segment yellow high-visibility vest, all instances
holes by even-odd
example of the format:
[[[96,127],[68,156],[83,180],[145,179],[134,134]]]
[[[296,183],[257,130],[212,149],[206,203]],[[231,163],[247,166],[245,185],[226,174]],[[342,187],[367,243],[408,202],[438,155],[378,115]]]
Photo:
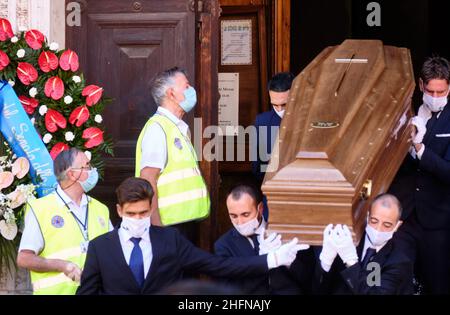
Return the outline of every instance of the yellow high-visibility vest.
[[[48,259],[60,259],[72,262],[82,269],[83,269],[86,257],[83,247],[87,245],[80,227],[66,205],[62,204],[55,192],[44,197],[30,201],[27,206],[26,211],[32,211],[36,217],[44,240],[44,247],[39,256]],[[30,271],[32,286],[33,284],[33,294],[44,295],[70,295],[75,294],[79,284],[73,281],[63,273],[59,272],[40,272]],[[109,212],[106,206],[93,198],[88,197],[87,226],[89,241],[109,231]]]
[[[142,143],[143,138],[146,130],[151,124],[156,123],[160,125],[166,135],[167,151],[167,163],[164,169],[160,175],[157,182],[158,206],[162,224],[165,225],[171,225],[204,218],[209,215],[210,207],[210,200],[208,191],[197,162],[197,156],[193,147],[189,139],[184,136],[174,122],[165,116],[157,113],[148,120],[148,121],[139,136],[136,149],[136,163],[135,176],[139,177],[141,169],[142,145],[153,145],[150,143]]]

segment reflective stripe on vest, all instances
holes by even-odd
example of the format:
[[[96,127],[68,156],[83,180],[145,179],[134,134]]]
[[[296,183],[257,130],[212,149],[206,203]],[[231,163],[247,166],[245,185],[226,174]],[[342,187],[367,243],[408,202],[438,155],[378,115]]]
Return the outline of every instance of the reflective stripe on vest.
[[[34,292],[39,291],[65,283],[69,285],[72,285],[73,281],[63,273],[60,273],[55,276],[43,278],[43,279],[35,281],[32,285],[33,285],[33,290]]]
[[[54,192],[44,197],[30,201],[27,207],[26,211],[33,211],[39,225],[44,241],[44,247],[39,256],[48,259],[60,259],[72,262],[83,269],[86,255],[81,249],[81,245],[85,242],[82,233],[78,224],[66,206],[60,202],[59,198]],[[71,280],[62,273],[58,272],[38,272],[30,271],[34,294],[75,294],[78,284]],[[89,197],[88,225],[88,232],[90,240],[109,231],[109,212],[107,207],[93,198]]]
[[[189,201],[206,197],[208,193],[206,189],[204,188],[199,188],[201,189],[196,189],[176,194],[165,197],[158,198],[158,207],[163,208],[182,203],[182,202]]]
[[[152,145],[142,143],[146,129],[153,123],[158,123],[166,134],[167,152],[167,162],[157,181],[158,205],[159,212],[163,225],[170,225],[204,218],[209,215],[210,205],[209,196],[206,185],[198,167],[197,157],[190,141],[183,135],[175,124],[168,118],[157,113],[149,119],[142,131],[138,139],[136,150],[136,167],[135,174],[138,178],[141,169],[142,145]]]

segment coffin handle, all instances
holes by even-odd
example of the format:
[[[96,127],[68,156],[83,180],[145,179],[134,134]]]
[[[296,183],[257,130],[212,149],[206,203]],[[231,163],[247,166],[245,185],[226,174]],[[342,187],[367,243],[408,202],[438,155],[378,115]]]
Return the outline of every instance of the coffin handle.
[[[372,191],[372,180],[368,179],[363,183],[362,189],[360,193],[362,199],[365,200],[369,199],[371,195]]]

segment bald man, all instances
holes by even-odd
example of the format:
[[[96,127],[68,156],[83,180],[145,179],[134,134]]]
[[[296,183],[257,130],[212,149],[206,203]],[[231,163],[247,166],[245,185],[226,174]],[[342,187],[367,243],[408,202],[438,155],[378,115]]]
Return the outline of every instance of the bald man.
[[[368,295],[377,294],[388,295],[413,294],[413,265],[411,261],[395,243],[394,235],[402,223],[401,218],[402,209],[399,201],[395,196],[388,194],[382,194],[375,198],[368,213],[365,232],[358,246],[354,245],[349,227],[338,224],[334,228],[331,223],[325,228],[323,245],[320,257],[320,262],[316,269],[314,292],[323,294],[357,294]]]

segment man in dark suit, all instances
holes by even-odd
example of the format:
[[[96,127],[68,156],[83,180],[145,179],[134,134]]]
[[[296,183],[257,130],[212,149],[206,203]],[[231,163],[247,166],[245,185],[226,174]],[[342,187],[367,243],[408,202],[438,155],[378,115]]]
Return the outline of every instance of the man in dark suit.
[[[261,193],[255,187],[240,184],[231,189],[226,200],[228,211],[231,221],[234,226],[217,240],[215,244],[215,254],[225,257],[246,257],[250,259],[262,254],[275,250],[281,246],[281,235],[277,235],[273,233],[266,238],[264,234],[266,223],[262,215],[263,206],[261,199]],[[223,279],[224,283],[238,287],[246,294],[293,294],[310,293],[314,261],[314,255],[311,249],[299,252],[297,258],[290,267],[284,267],[271,270],[268,274],[264,274],[244,277]]]
[[[297,239],[266,255],[247,258],[226,258],[215,256],[196,247],[175,229],[168,227],[151,226],[150,221],[153,192],[150,183],[144,179],[138,178],[127,178],[116,190],[118,202],[117,209],[122,221],[120,227],[91,241],[88,248],[87,256],[77,294],[150,294],[158,292],[167,286],[180,280],[184,271],[194,271],[216,276],[233,277],[254,276],[267,273],[269,269],[291,264],[302,246],[297,244]]]
[[[285,112],[285,108],[288,100],[289,93],[294,77],[293,73],[285,72],[274,75],[268,84],[269,95],[272,108],[271,110],[258,114],[255,121],[256,133],[256,142],[253,149],[256,150],[256,161],[252,161],[252,171],[256,178],[258,185],[262,183],[276,137],[283,117]],[[266,220],[268,220],[268,210],[267,203],[264,196],[263,204],[264,208],[263,215]]]
[[[383,194],[374,199],[369,212],[365,233],[357,248],[353,243],[351,233],[346,225],[337,225],[333,228],[332,224],[328,225],[324,231],[323,247],[320,256],[320,263],[316,268],[314,287],[314,293],[325,294],[384,294],[396,295],[413,293],[413,264],[397,245],[393,236],[401,224],[401,206],[395,195]],[[340,259],[335,259],[338,254]]]
[[[431,294],[450,294],[450,108],[447,104],[449,91],[450,69],[449,63],[446,59],[439,57],[430,57],[423,65],[419,82],[420,89],[423,93],[423,103],[412,123],[416,126],[417,130],[413,135],[413,143],[410,150],[395,178],[389,191],[399,198],[405,210],[403,216],[404,223],[398,234],[401,246],[407,248],[411,259],[416,261],[415,272],[419,281],[423,286],[423,292]]]

